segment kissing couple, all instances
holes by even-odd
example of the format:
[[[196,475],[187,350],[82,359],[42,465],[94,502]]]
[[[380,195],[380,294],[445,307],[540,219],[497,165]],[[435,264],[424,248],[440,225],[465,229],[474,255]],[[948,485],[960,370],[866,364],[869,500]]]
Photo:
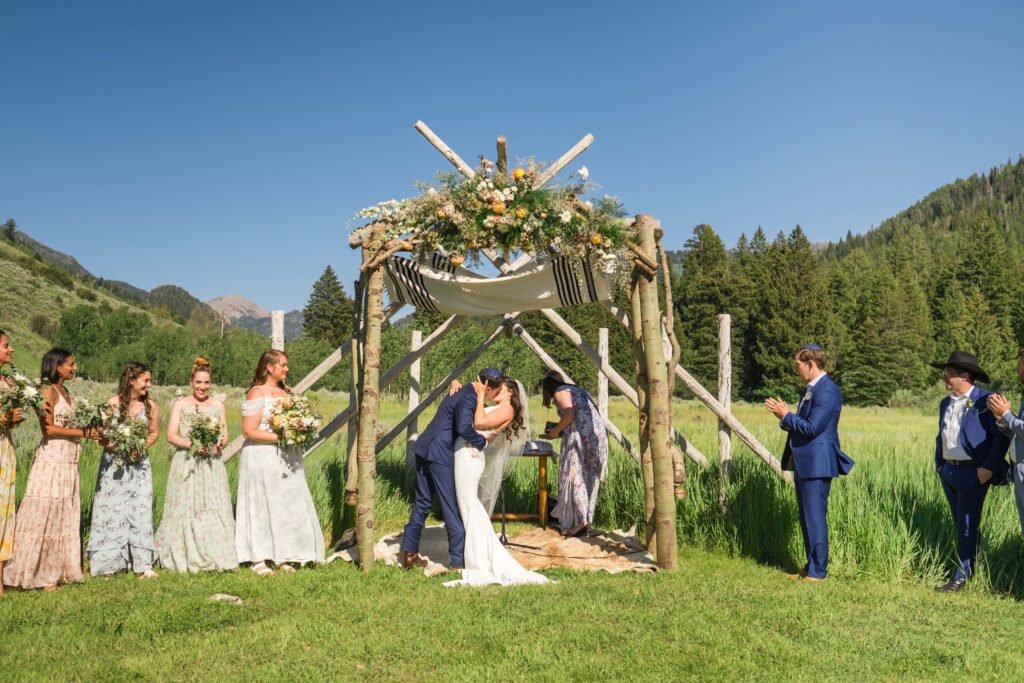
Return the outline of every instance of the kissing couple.
[[[435,415],[414,446],[416,479],[415,496],[408,524],[404,528],[401,552],[403,567],[427,567],[427,561],[418,553],[421,534],[435,496],[440,505],[448,538],[452,570],[461,570],[462,579],[443,583],[449,587],[459,585],[480,586],[494,584],[506,585],[549,582],[543,575],[524,569],[508,552],[495,534],[490,518],[502,482],[512,460],[526,442],[529,422],[526,393],[523,385],[494,368],[485,368],[471,385],[463,386],[453,380],[450,395],[442,401]]]

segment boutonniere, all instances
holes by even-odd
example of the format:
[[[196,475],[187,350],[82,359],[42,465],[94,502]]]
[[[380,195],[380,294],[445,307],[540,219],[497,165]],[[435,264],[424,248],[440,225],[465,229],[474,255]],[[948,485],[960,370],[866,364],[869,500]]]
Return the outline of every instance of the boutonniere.
[[[966,410],[971,410],[974,406],[974,401],[969,396],[966,401]]]
[[[812,398],[812,392],[811,390],[807,390],[804,395],[801,399],[801,403],[808,401]]]

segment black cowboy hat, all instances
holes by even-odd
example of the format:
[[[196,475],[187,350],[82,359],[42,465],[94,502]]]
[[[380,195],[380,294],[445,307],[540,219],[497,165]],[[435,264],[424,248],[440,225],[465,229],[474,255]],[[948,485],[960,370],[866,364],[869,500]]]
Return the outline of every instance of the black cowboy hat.
[[[986,372],[982,369],[976,356],[970,353],[962,351],[953,351],[945,363],[934,362],[929,364],[933,367],[941,369],[951,366],[969,373],[978,381],[986,383],[990,383],[990,379]]]

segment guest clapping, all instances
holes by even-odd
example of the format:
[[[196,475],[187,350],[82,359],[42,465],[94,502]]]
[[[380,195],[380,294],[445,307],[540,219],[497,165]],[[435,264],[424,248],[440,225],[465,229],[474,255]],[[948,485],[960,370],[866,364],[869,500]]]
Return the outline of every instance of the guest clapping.
[[[607,472],[608,454],[608,441],[604,422],[594,401],[584,389],[566,382],[558,372],[551,371],[542,380],[543,405],[548,408],[554,403],[561,420],[544,434],[549,438],[561,438],[558,478],[558,502],[551,515],[557,518],[563,534],[567,536],[584,535],[593,523],[600,486]]]
[[[987,404],[992,413],[997,418],[999,427],[1012,439],[1013,462],[1011,472],[1019,518],[1022,530],[1024,534],[1024,401],[1018,411],[1014,414],[1009,400],[1002,395],[993,393],[988,396]],[[1024,347],[1018,350],[1016,370],[1020,381],[1024,384]]]

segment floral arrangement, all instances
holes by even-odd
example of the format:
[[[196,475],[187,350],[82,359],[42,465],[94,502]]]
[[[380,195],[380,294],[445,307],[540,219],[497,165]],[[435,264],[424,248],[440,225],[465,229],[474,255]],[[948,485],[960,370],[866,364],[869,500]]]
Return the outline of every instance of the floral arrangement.
[[[589,179],[588,169],[584,166],[561,185],[534,187],[542,168],[533,163],[513,169],[510,174],[497,172],[493,163],[484,160],[471,178],[466,179],[456,173],[438,173],[439,185],[417,183],[423,194],[410,198],[379,203],[356,214],[356,218],[373,220],[386,226],[378,248],[395,239],[409,239],[421,257],[428,257],[435,251],[445,251],[456,266],[461,265],[468,256],[479,261],[478,250],[493,249],[508,254],[516,252],[534,252],[540,254],[582,254],[589,251],[609,260],[626,246],[630,230],[624,218],[625,213],[619,199],[606,195],[590,202],[583,198],[597,187]]]
[[[289,396],[278,399],[272,408],[271,421],[271,427],[278,437],[279,444],[283,447],[305,445],[312,442],[317,438],[322,418],[315,410],[310,400],[302,396]]]
[[[26,410],[30,408],[38,413],[41,412],[43,399],[41,382],[33,379],[18,370],[12,364],[10,373],[2,374],[7,383],[0,383],[0,413],[5,414],[16,409]]]
[[[103,427],[114,411],[108,403],[93,401],[87,398],[80,398],[75,401],[73,410],[65,426],[78,429],[99,429]]]
[[[189,455],[196,457],[212,457],[217,453],[222,435],[222,424],[220,418],[203,411],[195,411],[186,417],[188,429],[188,437],[190,441]]]
[[[115,454],[126,464],[136,464],[140,462],[148,449],[148,441],[150,426],[147,418],[140,414],[124,418],[120,417],[118,413],[112,412],[105,422],[103,428],[104,437],[109,443],[108,450]]]

